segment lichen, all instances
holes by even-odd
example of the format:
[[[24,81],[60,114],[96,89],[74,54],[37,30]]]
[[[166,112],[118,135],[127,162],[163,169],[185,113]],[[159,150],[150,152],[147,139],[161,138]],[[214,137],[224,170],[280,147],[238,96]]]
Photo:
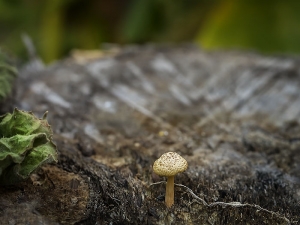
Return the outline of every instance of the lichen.
[[[57,152],[55,144],[52,141],[52,130],[46,119],[46,113],[43,119],[39,119],[30,112],[27,112],[16,109],[12,114],[8,113],[4,115],[0,116],[0,184],[4,185],[13,184],[28,178],[32,172],[45,163],[53,162],[57,162]]]

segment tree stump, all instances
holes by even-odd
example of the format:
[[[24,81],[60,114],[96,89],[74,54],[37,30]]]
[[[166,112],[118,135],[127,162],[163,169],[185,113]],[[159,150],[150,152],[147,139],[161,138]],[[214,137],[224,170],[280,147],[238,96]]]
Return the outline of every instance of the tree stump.
[[[16,85],[15,103],[10,106],[29,111],[41,117],[45,111],[49,111],[48,120],[52,127],[59,154],[59,164],[48,165],[37,171],[27,180],[19,184],[0,188],[0,219],[5,224],[213,224],[300,224],[300,75],[299,58],[278,56],[263,56],[255,53],[237,52],[205,52],[193,46],[149,46],[131,46],[121,49],[117,52],[93,59],[71,57],[39,70],[27,67],[22,69]],[[176,151],[188,161],[189,169],[175,177],[175,203],[170,209],[164,205],[165,178],[154,175],[152,169],[153,162],[167,151]]]

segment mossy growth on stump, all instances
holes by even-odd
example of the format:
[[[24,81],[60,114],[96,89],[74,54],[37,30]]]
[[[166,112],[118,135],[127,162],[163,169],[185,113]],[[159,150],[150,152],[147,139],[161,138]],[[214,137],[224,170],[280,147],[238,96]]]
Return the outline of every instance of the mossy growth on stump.
[[[52,130],[46,119],[47,113],[45,113],[43,118],[39,119],[30,112],[27,112],[16,109],[12,114],[8,113],[4,115],[0,116],[0,185],[8,185],[13,184],[28,178],[31,173],[45,163],[53,162],[57,162],[57,152],[55,144],[52,141]]]

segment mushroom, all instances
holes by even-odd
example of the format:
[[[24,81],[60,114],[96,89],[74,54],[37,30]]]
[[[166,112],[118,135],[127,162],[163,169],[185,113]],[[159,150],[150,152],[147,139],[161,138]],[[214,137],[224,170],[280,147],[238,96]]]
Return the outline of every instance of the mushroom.
[[[153,171],[158,175],[167,177],[166,191],[165,200],[167,207],[171,207],[174,203],[174,176],[178,173],[183,172],[187,169],[188,165],[187,161],[178,154],[174,152],[167,152],[154,162],[153,167]]]

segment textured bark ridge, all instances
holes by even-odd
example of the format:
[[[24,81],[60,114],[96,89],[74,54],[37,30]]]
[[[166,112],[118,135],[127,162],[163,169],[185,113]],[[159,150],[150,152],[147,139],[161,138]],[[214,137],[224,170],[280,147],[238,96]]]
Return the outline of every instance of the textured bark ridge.
[[[145,46],[141,47],[128,47],[113,55],[97,59],[84,61],[70,58],[38,71],[28,68],[22,70],[17,85],[16,105],[19,109],[31,111],[40,116],[48,110],[48,120],[53,129],[55,142],[60,153],[58,165],[48,166],[39,171],[27,181],[12,187],[0,187],[0,218],[13,224],[25,222],[52,224],[205,224],[300,224],[300,69],[299,58],[262,56],[257,54],[236,52],[204,52],[192,46],[174,47]],[[175,203],[170,209],[164,203],[165,179],[152,173],[152,164],[159,156],[168,151],[176,151],[188,161],[189,169],[175,177]]]

